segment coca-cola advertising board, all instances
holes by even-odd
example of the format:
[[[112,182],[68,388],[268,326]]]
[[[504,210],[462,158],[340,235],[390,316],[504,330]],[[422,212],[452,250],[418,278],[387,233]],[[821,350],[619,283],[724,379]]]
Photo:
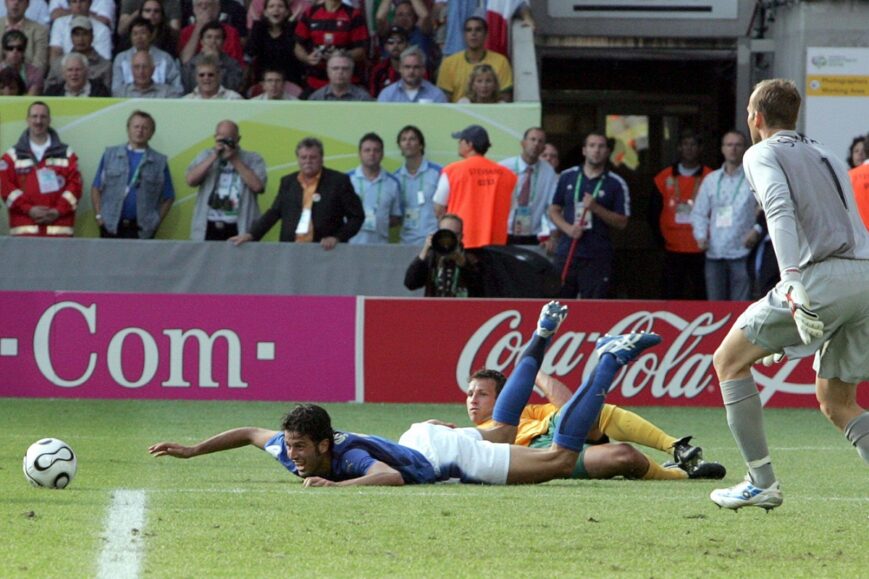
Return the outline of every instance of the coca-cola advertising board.
[[[216,295],[179,295],[58,292],[0,292],[0,396],[98,398],[229,400],[303,400],[340,402],[355,400],[355,348],[356,298]]]
[[[372,402],[416,402],[453,403],[462,401],[468,376],[476,369],[487,367],[509,374],[536,325],[543,300],[480,300],[366,299],[364,338],[364,400]],[[601,335],[653,330],[664,338],[663,343],[647,351],[634,363],[619,372],[607,400],[613,404],[634,405],[721,406],[721,399],[711,356],[747,303],[650,301],[567,301],[570,312],[548,349],[541,369],[575,389],[593,368],[594,343]],[[759,368],[754,371],[763,403],[770,407],[816,407],[811,358],[786,362],[770,368]],[[869,401],[869,394],[863,387],[860,398],[865,406]]]

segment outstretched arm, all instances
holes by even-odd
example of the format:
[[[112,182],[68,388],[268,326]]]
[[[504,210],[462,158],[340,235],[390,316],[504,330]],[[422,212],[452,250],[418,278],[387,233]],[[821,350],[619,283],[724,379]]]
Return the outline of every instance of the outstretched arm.
[[[148,449],[149,453],[157,457],[166,455],[184,459],[206,454],[252,445],[263,449],[270,438],[278,432],[254,427],[242,427],[223,432],[193,446],[186,446],[172,442],[161,442],[153,445]]]
[[[370,467],[363,476],[338,482],[331,481],[320,477],[311,477],[305,478],[303,483],[305,487],[333,486],[400,486],[404,485],[404,480],[400,473],[383,462],[375,461]]]

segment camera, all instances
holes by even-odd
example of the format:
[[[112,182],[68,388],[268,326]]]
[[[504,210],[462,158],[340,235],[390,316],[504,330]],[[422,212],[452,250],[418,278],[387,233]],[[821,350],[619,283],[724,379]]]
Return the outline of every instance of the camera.
[[[432,239],[431,246],[435,253],[444,256],[451,254],[456,251],[459,245],[459,241],[456,233],[449,229],[439,229],[433,234]]]
[[[222,144],[227,147],[231,148],[235,148],[236,146],[236,142],[234,139],[230,138],[221,138],[216,141],[221,144]]]

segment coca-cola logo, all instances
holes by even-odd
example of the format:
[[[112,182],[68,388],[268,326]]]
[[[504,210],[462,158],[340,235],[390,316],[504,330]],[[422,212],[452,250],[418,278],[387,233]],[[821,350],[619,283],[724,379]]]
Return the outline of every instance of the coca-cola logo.
[[[729,312],[717,318],[714,313],[704,312],[690,320],[670,311],[637,311],[626,316],[602,332],[562,330],[554,339],[543,360],[541,371],[561,378],[567,376],[582,365],[581,380],[585,380],[597,363],[593,345],[603,334],[622,334],[637,331],[655,331],[665,338],[663,345],[642,354],[635,362],[619,372],[614,379],[611,391],[617,390],[625,398],[633,398],[646,388],[654,398],[692,399],[714,386],[715,374],[712,365],[712,354],[723,336],[716,336],[713,345],[703,340],[719,332],[732,320]],[[506,310],[491,317],[474,332],[461,351],[456,367],[456,384],[465,392],[467,385],[467,377],[476,369],[483,367],[504,371],[515,364],[526,343],[521,332],[522,314],[517,310]],[[756,373],[763,403],[767,401],[778,391],[800,394],[813,393],[813,385],[790,383],[786,381],[798,361],[783,364],[772,378]],[[579,387],[577,383],[568,385],[572,388]]]

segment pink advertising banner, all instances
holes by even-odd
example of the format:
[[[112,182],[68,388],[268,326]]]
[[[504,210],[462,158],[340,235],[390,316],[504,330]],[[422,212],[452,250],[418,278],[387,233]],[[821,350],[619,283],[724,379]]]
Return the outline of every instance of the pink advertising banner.
[[[311,297],[129,294],[109,294],[66,292],[0,292],[0,397],[40,397],[294,401],[342,402],[355,400],[354,366],[356,297]]]

